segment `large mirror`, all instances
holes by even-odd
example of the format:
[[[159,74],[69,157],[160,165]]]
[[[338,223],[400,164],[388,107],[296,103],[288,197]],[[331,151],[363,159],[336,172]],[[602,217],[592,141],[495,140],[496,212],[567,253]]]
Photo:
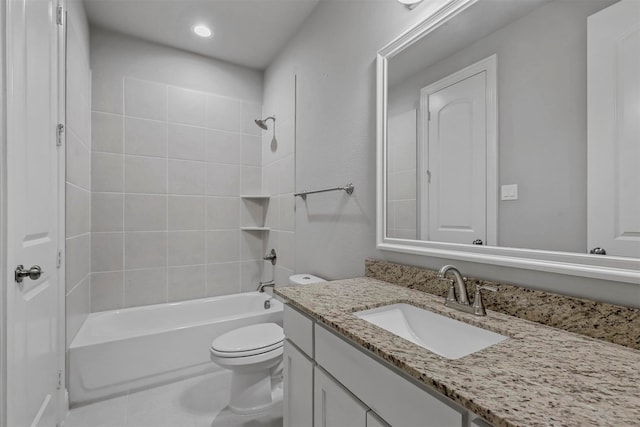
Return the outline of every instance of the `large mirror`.
[[[506,258],[502,265],[522,266],[534,260],[560,263],[570,271],[581,270],[585,275],[640,283],[640,2],[633,0],[455,0],[383,48],[378,54],[378,143],[379,147],[378,202],[378,244],[379,248],[473,260]]]

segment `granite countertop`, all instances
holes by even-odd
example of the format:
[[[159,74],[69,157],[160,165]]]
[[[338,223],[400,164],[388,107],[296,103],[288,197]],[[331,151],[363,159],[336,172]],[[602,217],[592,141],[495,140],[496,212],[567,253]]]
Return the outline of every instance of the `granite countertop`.
[[[483,318],[444,307],[442,298],[430,294],[370,278],[356,278],[313,285],[277,288],[276,292],[292,305],[395,366],[418,381],[437,390],[462,406],[481,416],[496,426],[640,426],[640,351],[491,311]],[[440,356],[352,315],[356,311],[402,302],[411,304],[511,337],[502,342],[457,360],[451,360]]]

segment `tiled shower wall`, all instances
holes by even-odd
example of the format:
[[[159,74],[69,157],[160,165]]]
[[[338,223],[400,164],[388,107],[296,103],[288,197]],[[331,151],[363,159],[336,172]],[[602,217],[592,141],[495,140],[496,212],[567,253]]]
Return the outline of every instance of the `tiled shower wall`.
[[[89,31],[82,1],[69,1],[67,18],[66,133],[65,143],[66,169],[65,180],[66,202],[65,249],[65,276],[66,343],[68,347],[90,311],[91,259],[91,136],[90,120],[91,98],[91,74],[89,66]]]
[[[264,245],[261,233],[241,231],[239,226],[261,224],[265,211],[240,198],[240,194],[260,194],[262,189],[260,129],[252,121],[261,116],[261,105],[241,100],[125,76],[115,89],[122,91],[122,104],[113,109],[113,92],[94,92],[92,119],[92,264],[91,309],[97,311],[234,293],[254,289],[261,276]],[[103,85],[94,77],[94,85]]]

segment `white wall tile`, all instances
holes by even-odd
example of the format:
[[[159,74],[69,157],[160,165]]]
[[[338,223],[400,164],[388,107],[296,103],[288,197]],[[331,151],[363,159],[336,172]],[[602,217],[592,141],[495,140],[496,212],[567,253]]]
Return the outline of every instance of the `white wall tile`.
[[[207,130],[206,133],[206,159],[210,162],[235,164],[239,164],[241,161],[241,134],[223,131]]]
[[[98,152],[123,153],[123,133],[124,127],[123,116],[93,111],[92,114],[92,150]]]
[[[262,172],[260,167],[246,166],[241,166],[241,194],[262,194]]]
[[[206,264],[206,233],[203,231],[173,231],[168,233],[169,240],[168,249],[168,266],[174,266]]]
[[[240,292],[240,262],[231,262],[229,263],[223,263],[209,264],[207,267],[207,296],[213,296],[226,295]]]
[[[68,184],[66,186],[66,236],[70,237],[90,232],[91,230],[91,195],[90,191]]]
[[[123,231],[123,194],[119,193],[93,193],[91,200],[91,230],[94,232],[114,232]]]
[[[70,183],[88,190],[91,190],[91,153],[90,148],[79,140],[75,133],[69,132],[66,139],[66,181]]]
[[[202,162],[185,161],[181,160],[169,160],[169,169],[168,188],[169,194],[192,195],[204,195],[206,192],[206,163]]]
[[[167,263],[167,232],[125,232],[125,270],[158,267],[166,267]]]
[[[167,119],[167,86],[159,83],[131,78],[125,78],[125,115],[129,117],[135,117],[166,121]]]
[[[168,301],[171,302],[201,298],[206,296],[206,272],[207,268],[204,264],[200,266],[178,267],[170,267],[168,270]]]
[[[279,236],[279,243],[277,251],[278,255],[278,265],[293,270],[295,265],[295,234],[290,232],[278,232]]]
[[[91,308],[92,312],[119,309],[124,307],[124,271],[118,271],[116,272],[92,273],[91,278]]]
[[[167,268],[159,268],[155,269],[125,271],[124,296],[124,306],[129,307],[167,302]]]
[[[270,209],[273,199],[266,201],[254,199],[242,199],[240,207],[241,208],[240,219],[242,225],[247,226],[273,226],[268,223],[268,219],[265,218],[265,209],[267,213],[271,210]]]
[[[169,231],[184,230],[206,230],[206,197],[182,196],[169,196],[168,215],[169,220],[168,227]]]
[[[262,109],[261,105],[253,103],[243,102],[242,105],[242,122],[241,127],[242,133],[251,135],[255,135],[260,136],[262,130],[256,125],[255,120],[258,119],[263,119],[262,113]]]
[[[123,156],[119,154],[114,154],[100,153],[92,152],[91,171],[92,180],[91,189],[95,192],[123,192]]]
[[[207,197],[207,220],[206,229],[211,230],[236,229],[241,225],[240,218],[241,199],[238,197]]]
[[[159,157],[167,157],[167,126],[166,122],[151,120],[126,117],[124,124],[124,144],[125,154]]]
[[[240,132],[241,126],[242,103],[238,100],[212,95],[208,95],[206,101],[206,124],[207,128],[212,129]]]
[[[86,234],[71,238],[67,238],[65,242],[66,246],[66,293],[70,292],[73,287],[87,276],[91,272],[92,256],[92,241],[91,234]]]
[[[95,111],[105,112],[117,114],[124,114],[123,108],[124,104],[123,99],[123,80],[122,76],[115,75],[111,73],[101,72],[94,69],[92,73],[92,104],[91,108]]]
[[[286,231],[295,232],[295,197],[291,194],[286,194],[279,197],[279,226],[281,230]]]
[[[240,165],[220,164],[216,164],[212,163],[207,165],[207,195],[212,196],[236,196],[240,194]]]
[[[241,263],[240,274],[241,288],[241,292],[248,292],[255,291],[261,280],[262,282],[262,269],[263,261],[262,260],[258,261],[244,261]]]
[[[88,315],[91,311],[91,275],[87,275],[66,297],[65,311],[66,325],[66,345],[69,346]]]
[[[261,138],[257,136],[246,135],[242,135],[242,148],[241,146],[242,154],[242,164],[246,166],[261,166],[262,149],[261,142]]]
[[[125,181],[124,188],[126,193],[146,193],[165,194],[167,190],[167,161],[163,159],[145,157],[129,156],[125,156]]]
[[[199,126],[205,127],[206,99],[205,93],[181,88],[170,86],[168,89],[168,121],[176,123]]]
[[[168,128],[168,157],[173,159],[194,160],[204,161],[206,158],[206,132],[204,128],[169,123]]]
[[[240,260],[240,235],[238,230],[225,230],[221,231],[207,231],[207,263],[231,262]]]
[[[162,195],[124,194],[124,231],[163,231],[167,229],[167,195]]]
[[[115,271],[123,270],[123,233],[91,233],[91,272]]]
[[[264,254],[263,248],[264,244],[263,239],[263,232],[257,231],[241,231],[241,261],[261,260]]]

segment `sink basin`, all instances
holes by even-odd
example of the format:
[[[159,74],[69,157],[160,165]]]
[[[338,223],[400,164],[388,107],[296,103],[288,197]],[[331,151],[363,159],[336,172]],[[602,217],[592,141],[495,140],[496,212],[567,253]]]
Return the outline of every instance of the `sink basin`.
[[[393,304],[363,311],[355,312],[355,316],[382,328],[441,356],[451,359],[458,359],[503,341],[508,337],[444,316],[407,304]]]

